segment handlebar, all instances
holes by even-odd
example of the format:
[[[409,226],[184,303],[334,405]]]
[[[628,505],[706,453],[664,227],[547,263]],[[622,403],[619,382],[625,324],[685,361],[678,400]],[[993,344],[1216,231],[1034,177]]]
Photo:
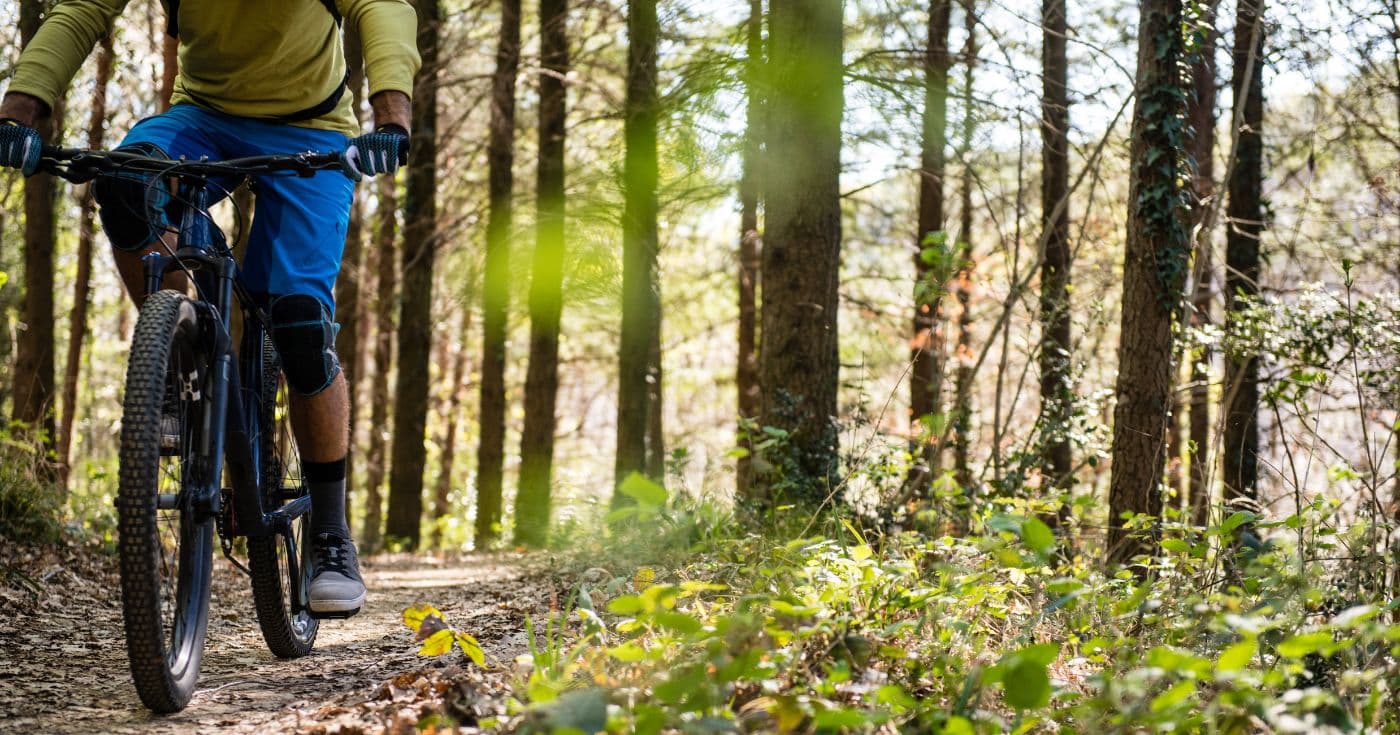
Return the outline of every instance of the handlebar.
[[[74,183],[85,183],[100,176],[125,172],[154,174],[197,179],[222,176],[245,176],[275,173],[290,173],[302,177],[310,177],[320,171],[337,170],[350,175],[343,153],[303,153],[247,157],[222,161],[156,158],[136,152],[68,149],[45,145],[43,150],[39,169]]]

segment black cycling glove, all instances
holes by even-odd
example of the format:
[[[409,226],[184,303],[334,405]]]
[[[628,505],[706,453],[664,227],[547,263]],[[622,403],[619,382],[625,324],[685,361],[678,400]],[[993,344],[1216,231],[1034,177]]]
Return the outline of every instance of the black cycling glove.
[[[364,176],[375,176],[381,174],[391,174],[408,161],[409,137],[407,130],[400,126],[391,124],[379,127],[376,131],[358,136],[350,140],[345,155],[346,171],[353,179],[358,180]]]
[[[37,131],[12,119],[2,119],[0,123],[0,166],[19,169],[25,176],[32,175],[38,168],[42,154],[42,141]]]

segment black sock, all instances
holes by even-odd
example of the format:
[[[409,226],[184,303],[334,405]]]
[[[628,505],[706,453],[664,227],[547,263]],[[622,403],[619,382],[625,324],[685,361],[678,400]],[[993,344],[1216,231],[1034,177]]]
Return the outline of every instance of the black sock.
[[[303,462],[303,473],[311,499],[311,531],[313,535],[330,534],[346,540],[350,540],[350,532],[346,522],[345,491],[346,459],[329,462]]]

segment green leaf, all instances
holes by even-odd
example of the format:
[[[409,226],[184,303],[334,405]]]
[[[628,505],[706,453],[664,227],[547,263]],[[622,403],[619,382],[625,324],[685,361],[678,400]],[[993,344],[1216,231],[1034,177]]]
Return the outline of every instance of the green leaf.
[[[646,650],[634,642],[627,642],[620,645],[608,649],[608,655],[619,661],[626,663],[632,663],[644,660],[646,656]]]
[[[1033,517],[1025,520],[1021,529],[1022,541],[1033,551],[1042,556],[1048,555],[1056,545],[1055,537],[1049,526],[1039,519]]]
[[[652,508],[659,508],[665,505],[668,495],[664,487],[639,473],[634,472],[624,479],[619,486],[618,491],[637,502],[641,506]]]
[[[640,597],[633,595],[625,595],[616,598],[610,601],[607,606],[607,610],[611,613],[619,615],[635,615],[639,613],[643,610],[643,603]]]
[[[952,716],[944,725],[942,731],[942,735],[975,735],[975,730],[971,721],[961,716]]]
[[[1032,646],[1007,654],[994,669],[1000,676],[988,676],[989,681],[999,678],[1005,690],[1005,702],[1018,710],[1031,709],[1043,706],[1049,702],[1051,691],[1047,668],[1059,654],[1059,644],[1046,643]]]
[[[1333,647],[1334,643],[1333,633],[1327,631],[1319,631],[1299,634],[1285,640],[1278,645],[1277,650],[1280,655],[1291,658],[1302,658],[1310,654],[1322,652]]]
[[[860,728],[871,723],[871,716],[861,710],[849,708],[840,708],[838,709],[829,709],[816,713],[813,719],[815,727],[823,729]]]
[[[1191,679],[1184,679],[1153,699],[1151,703],[1151,711],[1158,712],[1173,707],[1192,696],[1196,690],[1196,681]]]
[[[1019,710],[1037,708],[1048,704],[1051,692],[1048,674],[1045,666],[1032,661],[1018,659],[1006,668],[1002,677],[1006,703]]]
[[[700,631],[703,627],[700,621],[688,614],[672,611],[658,611],[652,618],[661,626],[684,635],[690,635]]]
[[[1221,654],[1217,662],[1216,669],[1220,672],[1228,672],[1242,670],[1247,666],[1258,650],[1257,639],[1249,638],[1225,649]]]
[[[548,731],[556,734],[563,732],[595,733],[605,730],[607,726],[607,695],[603,690],[595,688],[565,692],[553,701],[540,708],[545,723],[548,727]]]

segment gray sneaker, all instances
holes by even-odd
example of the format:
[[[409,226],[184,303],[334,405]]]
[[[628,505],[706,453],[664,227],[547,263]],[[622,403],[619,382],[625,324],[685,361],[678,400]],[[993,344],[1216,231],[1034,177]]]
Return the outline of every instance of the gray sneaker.
[[[349,617],[359,612],[366,598],[366,589],[359,571],[356,548],[351,540],[324,533],[315,536],[312,547],[313,561],[313,578],[309,586],[309,605],[312,615],[320,617]]]

